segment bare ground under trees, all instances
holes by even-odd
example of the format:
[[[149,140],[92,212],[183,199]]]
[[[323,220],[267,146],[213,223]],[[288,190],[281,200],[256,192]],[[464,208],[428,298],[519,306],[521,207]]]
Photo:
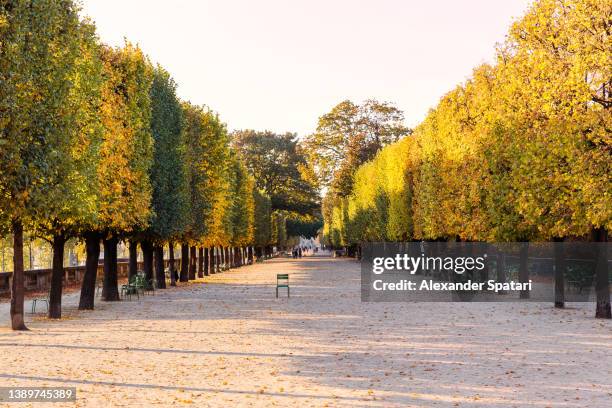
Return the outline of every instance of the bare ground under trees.
[[[407,303],[372,304],[360,303],[358,262],[320,257],[307,257],[300,260],[277,259],[215,275],[131,301],[105,303],[97,299],[95,312],[77,311],[78,293],[65,295],[62,321],[26,315],[31,332],[16,332],[0,328],[0,381],[3,386],[76,386],[78,398],[76,406],[168,406],[172,405],[213,406],[321,406],[558,407],[605,407],[612,399],[612,322],[592,318],[592,304],[571,305],[565,310],[555,310],[551,304],[415,304]],[[275,274],[290,273],[292,299],[274,297]],[[8,318],[8,303],[1,303],[0,314]]]

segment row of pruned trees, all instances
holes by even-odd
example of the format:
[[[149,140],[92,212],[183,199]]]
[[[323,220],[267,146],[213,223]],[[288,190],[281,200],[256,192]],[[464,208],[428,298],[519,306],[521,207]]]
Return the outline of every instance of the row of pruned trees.
[[[466,82],[447,94],[410,136],[385,148],[371,161],[363,165],[354,173],[352,189],[349,194],[328,194],[323,204],[325,223],[324,234],[333,246],[348,246],[364,241],[391,241],[455,239],[473,241],[558,241],[569,238],[607,242],[607,233],[612,226],[612,77],[610,25],[612,10],[609,3],[595,0],[541,0],[536,2],[522,19],[513,25],[506,41],[498,50],[496,65],[480,65]],[[608,290],[598,292],[597,316],[611,317]],[[607,269],[600,268],[599,279],[607,284]]]
[[[49,317],[60,318],[63,275],[64,245],[69,238],[77,237],[85,241],[87,258],[79,308],[93,309],[100,246],[103,242],[104,260],[103,298],[110,301],[119,299],[117,269],[117,245],[120,240],[130,242],[130,274],[136,274],[138,246],[142,249],[145,275],[153,279],[153,270],[157,271],[157,286],[165,288],[163,246],[169,244],[172,269],[174,244],[182,245],[180,281],[195,278],[197,250],[202,264],[207,258],[206,267],[216,268],[222,255],[225,264],[240,264],[253,255],[253,246],[264,247],[274,244],[284,224],[272,219],[270,198],[255,187],[253,178],[232,148],[226,127],[215,113],[206,108],[180,101],[176,94],[176,84],[162,67],[153,65],[137,46],[126,43],[124,47],[115,48],[100,44],[92,23],[79,17],[78,9],[72,1],[42,0],[0,0],[0,235],[12,234],[14,251],[11,308],[12,329],[24,329],[24,287],[23,242],[24,230],[46,239],[52,244],[54,256],[51,283]]]

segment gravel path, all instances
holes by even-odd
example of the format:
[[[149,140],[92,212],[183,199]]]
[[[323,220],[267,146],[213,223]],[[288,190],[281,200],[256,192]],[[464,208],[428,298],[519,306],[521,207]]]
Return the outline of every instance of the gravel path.
[[[137,300],[114,303],[98,302],[94,312],[76,311],[78,292],[64,297],[64,320],[54,321],[28,316],[31,332],[17,333],[0,327],[0,385],[5,386],[76,386],[78,395],[77,404],[46,404],[52,407],[171,406],[353,406],[408,407],[412,406],[465,407],[612,407],[612,322],[593,319],[593,305],[587,304],[558,312],[548,304],[360,303],[358,262],[315,256],[299,260],[279,259],[230,271]],[[274,286],[276,273],[290,273],[292,297],[275,299]],[[8,320],[8,303],[0,304],[0,315]]]

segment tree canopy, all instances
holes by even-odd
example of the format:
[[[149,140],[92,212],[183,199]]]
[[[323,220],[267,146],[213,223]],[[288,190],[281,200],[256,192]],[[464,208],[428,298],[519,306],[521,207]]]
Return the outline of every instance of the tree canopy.
[[[328,189],[334,193],[343,196],[350,194],[352,187],[353,174],[360,165],[369,160],[384,146],[397,141],[412,132],[403,125],[404,116],[402,112],[391,103],[368,100],[361,105],[357,105],[350,101],[346,100],[337,105],[328,113],[319,118],[316,132],[306,138],[301,145],[308,156],[312,171],[321,188]]]
[[[315,214],[319,208],[319,198],[315,186],[302,174],[307,165],[307,161],[297,142],[297,135],[290,133],[280,135],[267,131],[259,132],[252,130],[244,130],[232,133],[232,143],[242,158],[250,173],[254,176],[257,188],[263,191],[271,198],[273,210],[281,210],[303,214]]]
[[[257,189],[256,180],[246,167],[253,160],[245,160],[230,143],[226,126],[212,110],[178,100],[175,82],[163,67],[153,65],[140,48],[126,41],[123,47],[112,47],[99,43],[93,23],[79,17],[79,6],[71,0],[0,1],[0,175],[0,234],[14,233],[14,272],[11,315],[14,329],[24,329],[23,318],[23,231],[44,236],[53,242],[54,259],[49,312],[51,317],[60,317],[64,246],[69,235],[86,241],[87,263],[79,307],[93,309],[100,240],[104,240],[104,300],[117,300],[117,241],[130,240],[130,261],[136,269],[136,242],[141,241],[143,251],[155,243],[158,275],[163,277],[163,245],[172,241],[193,247],[269,245],[286,242],[284,215],[272,220],[271,198]],[[292,140],[284,149],[291,154],[286,182],[291,188],[275,188],[275,201],[279,207],[310,211],[317,210],[316,195],[295,169],[305,164]]]
[[[79,20],[77,8],[71,3],[45,0],[40,2],[8,1],[0,3],[0,170],[0,180],[0,213],[9,220],[28,224],[33,227],[44,225],[45,229],[64,228],[95,215],[95,186],[88,181],[96,169],[94,160],[99,146],[101,127],[95,110],[100,98],[101,74],[93,25]]]
[[[140,231],[146,229],[151,219],[152,213],[150,205],[152,188],[149,174],[153,159],[153,138],[151,132],[151,106],[150,91],[153,78],[152,67],[140,49],[127,42],[123,48],[114,48],[102,46],[101,54],[103,63],[105,83],[102,94],[103,100],[100,111],[100,116],[104,126],[104,134],[99,156],[98,174],[99,208],[100,214],[98,224],[95,228],[102,231],[129,232],[135,230]]]
[[[150,91],[152,108],[151,121],[151,131],[154,141],[153,165],[150,170],[150,177],[152,188],[152,196],[151,205],[153,214],[149,229],[154,239],[164,242],[180,237],[187,225],[190,207],[188,201],[187,168],[184,160],[186,151],[184,143],[183,130],[183,114],[181,104],[176,94],[176,85],[168,73],[163,68],[158,66],[154,71],[154,76]]]
[[[447,94],[415,130],[413,135],[384,148],[370,161],[361,165],[355,172],[352,192],[340,200],[329,194],[323,202],[326,238],[335,245],[348,245],[371,240],[454,239],[490,241],[545,240],[569,237],[584,237],[597,228],[612,228],[612,174],[610,125],[612,120],[610,99],[612,70],[609,60],[610,42],[607,23],[612,15],[612,10],[600,2],[587,0],[542,0],[535,3],[523,18],[513,25],[507,40],[499,49],[496,64],[477,67],[469,79]]]
[[[270,199],[271,211],[278,214],[275,218],[277,228],[287,229],[280,235],[295,236],[303,235],[309,237],[316,236],[321,225],[320,218],[320,200],[316,185],[308,175],[308,162],[295,134],[291,133],[280,135],[267,131],[242,130],[232,133],[232,144],[238,152],[240,157],[255,180],[255,187],[263,192]],[[278,238],[271,241],[278,244]],[[281,223],[281,219],[288,221]]]

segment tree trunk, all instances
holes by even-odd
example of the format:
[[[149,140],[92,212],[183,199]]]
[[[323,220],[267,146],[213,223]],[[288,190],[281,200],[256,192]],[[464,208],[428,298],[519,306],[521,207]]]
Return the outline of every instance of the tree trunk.
[[[164,260],[163,256],[164,256],[163,245],[157,245],[154,250],[155,258],[156,277],[157,285],[157,289],[166,289],[166,282],[164,266]]]
[[[204,248],[203,253],[203,272],[204,276],[209,276],[209,248]]]
[[[190,250],[189,274],[189,280],[195,280],[196,278],[196,267],[197,263],[196,254],[196,247],[191,245]]]
[[[198,251],[198,278],[203,278],[204,276],[204,248],[200,247]]]
[[[498,249],[498,252],[496,258],[496,269],[497,279],[499,283],[506,283],[505,262],[505,256],[503,252]],[[497,293],[501,295],[506,294],[506,291],[502,290],[501,290]]]
[[[214,250],[214,246],[212,246],[208,249],[209,263],[209,274],[211,275],[215,273],[215,261],[214,257],[215,255]]]
[[[169,259],[170,281],[170,286],[176,286],[175,271],[174,247],[174,242],[173,244],[172,240],[169,244]]]
[[[505,267],[504,263],[505,263],[504,255],[500,250],[497,255],[496,262],[497,278],[499,283],[505,283],[506,281]]]
[[[219,271],[223,271],[225,266],[224,253],[224,249],[223,247],[219,247],[219,255],[218,253],[219,259]]]
[[[148,240],[142,240],[141,245],[143,256],[143,267],[145,275],[145,278],[148,282],[153,279],[153,263],[154,259],[153,248],[153,244]]]
[[[563,239],[557,237],[554,241],[554,263],[555,267],[554,271],[555,283],[555,289],[554,294],[555,298],[554,303],[554,308],[564,308],[565,298],[564,281],[564,277],[566,269],[565,248],[563,243]]]
[[[225,268],[226,270],[230,269],[229,251],[229,247],[225,247]]]
[[[188,282],[188,278],[189,256],[189,246],[186,244],[182,244],[181,247],[181,267],[179,281],[182,282]]]
[[[61,309],[62,293],[64,278],[64,268],[63,261],[65,244],[66,240],[64,235],[60,233],[54,235],[52,244],[53,248],[52,273],[51,278],[51,284],[49,298],[49,302],[48,317],[51,319],[61,319]]]
[[[85,233],[86,253],[86,262],[85,273],[83,279],[79,304],[79,310],[94,310],[94,304],[98,266],[100,251],[100,235],[94,232]]]
[[[220,271],[224,270],[225,266],[224,253],[224,249],[223,247],[219,247],[219,271]]]
[[[219,249],[218,247],[214,247],[214,273],[219,273],[220,271],[220,258]]]
[[[130,282],[132,279],[137,274],[138,270],[138,242],[135,240],[130,240],[129,245],[129,261],[128,278]]]
[[[597,259],[595,275],[596,289],[596,318],[612,319],[612,311],[610,299],[608,261],[607,245],[608,237],[607,229],[601,227],[593,231],[596,248]]]
[[[529,281],[528,260],[528,256],[529,242],[520,242],[520,252],[519,275],[519,283],[528,283]],[[520,299],[529,299],[530,295],[529,290],[520,290]]]
[[[114,236],[103,241],[104,247],[104,278],[102,296],[105,301],[118,301],[120,300],[118,288],[117,265],[117,247],[118,239]]]
[[[197,246],[193,246],[192,248],[191,246],[192,256],[192,266],[191,266],[193,270],[193,280],[197,279],[198,275],[198,266],[199,262],[198,253],[198,248]]]
[[[13,270],[11,290],[11,299],[10,308],[11,326],[13,330],[28,330],[24,321],[24,281],[25,279],[23,259],[23,226],[19,220],[15,220],[12,225],[13,235]]]
[[[214,263],[215,265],[214,272],[219,274],[221,266],[220,261],[220,256],[219,247],[214,247]]]

